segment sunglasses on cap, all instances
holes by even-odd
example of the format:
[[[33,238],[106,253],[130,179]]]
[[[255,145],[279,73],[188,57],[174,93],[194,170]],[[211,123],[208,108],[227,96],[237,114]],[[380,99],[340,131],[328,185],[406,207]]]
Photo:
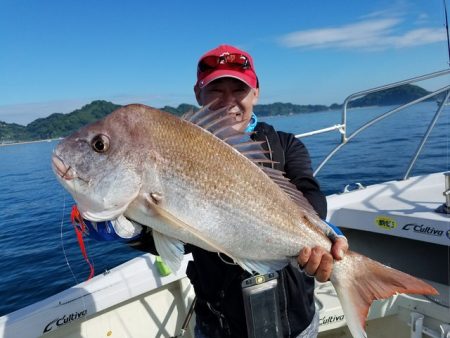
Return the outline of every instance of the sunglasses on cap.
[[[246,56],[242,54],[232,53],[228,53],[220,56],[211,55],[204,58],[199,62],[198,67],[198,72],[204,72],[209,71],[215,69],[219,66],[225,64],[231,67],[239,69],[243,69],[243,70],[251,68],[250,62]]]

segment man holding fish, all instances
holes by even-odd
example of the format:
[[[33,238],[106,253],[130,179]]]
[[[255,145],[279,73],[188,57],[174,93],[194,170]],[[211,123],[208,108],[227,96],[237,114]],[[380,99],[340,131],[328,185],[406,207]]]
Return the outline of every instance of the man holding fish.
[[[221,45],[203,55],[198,62],[197,79],[194,89],[197,101],[202,106],[210,104],[212,111],[229,106],[228,113],[234,115],[237,124],[233,127],[241,131],[254,133],[254,140],[267,142],[274,168],[286,172],[286,177],[290,179],[303,194],[323,220],[326,216],[326,198],[320,190],[318,182],[313,178],[310,158],[305,146],[291,134],[276,132],[273,127],[265,123],[258,123],[253,108],[259,97],[259,84],[252,57],[244,51],[228,45]],[[247,332],[241,287],[241,282],[251,275],[237,265],[230,265],[231,261],[214,253],[195,247],[189,246],[194,258],[188,267],[187,274],[194,286],[197,295],[196,312],[196,337],[245,337]],[[309,336],[317,335],[318,317],[315,313],[313,294],[314,288],[314,277],[319,281],[324,282],[328,280],[332,271],[333,259],[341,259],[348,246],[344,236],[336,236],[331,253],[320,246],[312,248],[306,247],[299,253],[298,264],[303,268],[303,272],[289,265],[279,273],[278,299],[280,299],[281,319],[284,337],[297,337],[302,331],[309,332]],[[142,250],[156,253],[150,239],[145,237],[131,244]],[[151,237],[151,232],[146,236]]]
[[[350,331],[355,338],[366,337],[365,322],[372,300],[387,298],[397,293],[437,294],[433,287],[414,277],[348,250],[347,241],[325,222],[326,200],[312,174],[310,158],[304,145],[291,134],[276,131],[268,124],[258,123],[252,109],[259,97],[259,85],[251,55],[232,46],[222,45],[203,55],[198,63],[197,80],[194,89],[198,103],[204,108],[181,119],[153,108],[135,104],[122,107],[101,120],[82,128],[59,143],[52,157],[53,168],[59,182],[72,194],[82,218],[98,224],[110,223],[120,238],[140,237],[129,242],[136,248],[158,254],[173,271],[179,270],[184,253],[191,252],[195,260],[188,265],[187,273],[196,291],[196,338],[245,337],[249,331],[255,337],[315,337],[318,331],[318,317],[314,303],[314,277],[319,281],[330,280],[336,290]],[[275,325],[265,325],[272,320]]]

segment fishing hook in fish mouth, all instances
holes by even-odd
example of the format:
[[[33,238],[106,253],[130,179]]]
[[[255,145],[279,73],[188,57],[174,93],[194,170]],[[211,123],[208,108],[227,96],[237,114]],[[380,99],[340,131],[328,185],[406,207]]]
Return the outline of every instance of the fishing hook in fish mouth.
[[[73,175],[71,176],[70,177],[70,173],[67,178],[65,177],[72,168],[70,165],[61,177],[64,179],[71,180],[75,178],[78,178],[76,179],[80,180],[89,185],[90,181],[83,178],[78,175],[75,170],[72,170]]]
[[[72,167],[70,166],[69,166],[66,171],[65,171],[61,177],[64,179],[65,179],[66,174],[69,172]],[[67,179],[73,179],[71,177],[67,177]]]
[[[73,168],[73,167],[69,165],[67,167],[62,158],[55,154],[52,156],[53,167],[55,171],[62,179],[70,181],[76,178],[86,183],[87,184],[89,184],[89,180],[87,180],[79,176]]]
[[[67,180],[71,180],[76,177],[74,171],[70,172],[72,168],[71,166],[67,166],[64,162],[63,159],[58,156],[58,155],[54,154],[52,158],[52,165],[54,170],[57,175],[63,179]]]
[[[90,184],[90,180],[87,180],[79,176],[77,176],[78,179],[82,181],[88,185]]]

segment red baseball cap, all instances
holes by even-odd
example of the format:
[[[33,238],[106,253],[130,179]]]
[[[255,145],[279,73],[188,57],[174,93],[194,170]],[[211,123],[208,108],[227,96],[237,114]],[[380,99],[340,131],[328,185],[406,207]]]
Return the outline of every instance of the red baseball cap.
[[[211,50],[206,53],[199,59],[197,71],[197,81],[196,86],[203,88],[211,82],[217,79],[225,77],[231,77],[242,81],[252,88],[258,88],[259,85],[252,58],[248,53],[235,47],[228,45],[221,45],[216,48]]]

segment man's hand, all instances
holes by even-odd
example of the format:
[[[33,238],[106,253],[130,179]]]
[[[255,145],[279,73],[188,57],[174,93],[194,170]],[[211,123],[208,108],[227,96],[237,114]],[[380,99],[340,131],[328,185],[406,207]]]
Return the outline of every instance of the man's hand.
[[[344,256],[348,249],[348,243],[346,239],[339,236],[333,244],[331,249],[331,253],[327,251],[323,248],[318,246],[313,248],[306,247],[301,250],[297,258],[298,263],[305,273],[316,278],[317,281],[322,282],[329,280],[332,272],[334,260],[341,260]]]

